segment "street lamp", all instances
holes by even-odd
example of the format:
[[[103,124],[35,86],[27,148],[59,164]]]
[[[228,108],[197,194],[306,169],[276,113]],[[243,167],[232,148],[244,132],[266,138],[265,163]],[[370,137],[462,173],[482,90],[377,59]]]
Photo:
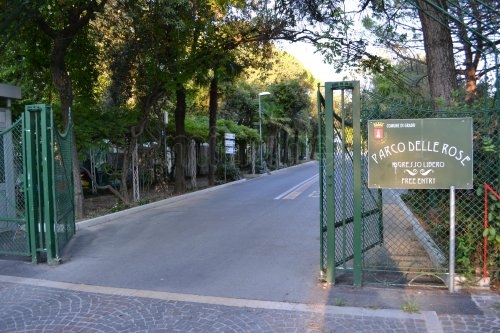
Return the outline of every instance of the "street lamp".
[[[261,92],[258,94],[259,98],[259,133],[260,141],[259,145],[260,157],[261,169],[263,169],[263,165],[262,140],[262,118],[261,113],[262,115],[261,100],[261,96],[270,95],[270,92]]]

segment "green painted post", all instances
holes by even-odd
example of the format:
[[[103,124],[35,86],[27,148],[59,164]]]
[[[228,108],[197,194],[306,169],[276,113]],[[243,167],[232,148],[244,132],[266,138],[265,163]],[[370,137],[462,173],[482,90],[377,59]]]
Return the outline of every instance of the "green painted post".
[[[342,140],[341,151],[341,155],[335,158],[341,158],[341,174],[342,172],[341,182],[335,190],[336,194],[339,192],[339,185],[340,187],[341,197],[342,225],[342,264],[343,268],[347,267],[348,247],[347,238],[353,235],[348,235],[347,228],[347,224],[348,214],[347,210],[348,194],[348,181],[347,158],[348,154],[346,142],[347,134],[345,119],[346,119],[345,90],[343,87],[341,90],[340,114],[341,118],[340,131]]]
[[[327,223],[327,270],[326,279],[327,283],[335,284],[335,210],[334,177],[334,143],[334,133],[333,126],[334,122],[333,111],[333,83],[329,82],[325,84],[325,137],[325,162],[326,173]]]
[[[361,109],[360,86],[359,82],[353,80],[352,85],[352,102],[353,124],[353,169],[354,173],[353,177],[354,183],[354,198],[353,202],[354,206],[353,216],[354,220],[354,236],[353,240],[354,248],[354,271],[353,276],[354,282],[354,286],[360,287],[362,284],[362,252],[363,240],[362,209],[362,204],[361,153]]]
[[[45,246],[47,253],[47,260],[48,264],[59,263],[56,247],[57,238],[55,218],[54,196],[54,174],[53,163],[54,159],[53,150],[53,125],[51,108],[44,105],[40,105],[41,115],[41,135],[42,147],[43,195],[45,199],[43,202],[43,210],[45,233]]]
[[[26,188],[28,199],[27,213],[29,214],[28,225],[30,232],[30,245],[33,263],[38,263],[41,259],[41,254],[44,250],[44,239],[45,229],[43,223],[43,208],[41,203],[44,203],[43,190],[43,185],[42,168],[43,160],[41,154],[41,148],[40,143],[42,130],[41,125],[40,109],[36,106],[30,105],[25,106],[25,130],[24,135],[26,144],[25,148],[26,160]]]
[[[320,218],[319,222],[320,232],[320,266],[322,273],[325,266],[323,251],[325,245],[323,239],[324,241],[323,233],[325,232],[323,229],[324,213],[323,200],[323,179],[324,181],[323,173],[324,175],[323,155],[324,151],[323,146],[323,123],[324,111],[322,108],[322,95],[320,89],[320,85],[318,82],[317,93],[317,99],[318,121],[318,155],[320,163],[319,164],[319,182],[320,198],[319,202]]]
[[[26,217],[29,239],[29,251],[30,251],[33,263],[38,263],[37,238],[37,222],[35,207],[35,188],[37,173],[32,169],[35,164],[33,159],[34,153],[32,135],[32,124],[30,114],[26,109],[23,115],[23,128],[23,163],[24,183],[25,197]]]

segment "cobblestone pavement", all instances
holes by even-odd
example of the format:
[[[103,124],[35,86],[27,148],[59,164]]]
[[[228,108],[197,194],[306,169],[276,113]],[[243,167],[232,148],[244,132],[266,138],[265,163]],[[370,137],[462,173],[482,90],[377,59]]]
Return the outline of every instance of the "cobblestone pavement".
[[[439,319],[443,328],[444,332],[462,332],[466,333],[493,332],[500,332],[500,295],[482,294],[484,295],[472,295],[472,299],[476,303],[483,313],[483,315],[439,315]]]
[[[484,309],[484,315],[438,315],[433,311],[422,311],[418,313],[406,313],[400,310],[373,309],[338,306],[313,305],[201,296],[130,289],[103,287],[6,276],[0,276],[0,332],[288,332],[433,332],[500,332],[500,295],[476,295],[473,300]]]

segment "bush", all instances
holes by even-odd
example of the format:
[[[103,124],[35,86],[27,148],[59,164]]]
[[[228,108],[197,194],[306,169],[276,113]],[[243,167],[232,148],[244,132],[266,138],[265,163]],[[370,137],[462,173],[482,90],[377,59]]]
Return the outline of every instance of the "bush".
[[[237,166],[232,164],[227,164],[229,165],[220,165],[217,167],[216,176],[219,181],[224,182],[235,181],[241,179],[241,175],[240,170]]]

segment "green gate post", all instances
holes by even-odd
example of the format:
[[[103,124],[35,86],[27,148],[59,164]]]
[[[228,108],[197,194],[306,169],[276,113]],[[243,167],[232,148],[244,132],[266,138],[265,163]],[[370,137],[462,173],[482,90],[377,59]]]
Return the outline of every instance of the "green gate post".
[[[360,118],[361,108],[360,85],[358,81],[352,81],[352,102],[353,124],[353,144],[354,198],[353,196],[354,210],[353,214],[354,222],[354,237],[353,241],[354,245],[354,285],[358,287],[362,286],[362,258],[363,236],[362,213],[362,180],[361,175],[362,171],[361,166],[361,116]]]
[[[353,232],[353,285],[357,287],[362,286],[362,266],[363,244],[362,193],[362,179],[361,175],[362,171],[361,164],[361,106],[360,85],[359,81],[346,81],[342,82],[329,83],[329,94],[325,100],[325,107],[327,111],[332,110],[326,113],[331,115],[331,119],[326,118],[327,124],[332,124],[325,127],[332,132],[325,131],[329,138],[332,138],[332,143],[334,140],[333,125],[334,121],[333,96],[333,90],[352,90],[352,96],[353,146]],[[331,265],[335,268],[335,248],[334,207],[332,207],[333,215],[329,217],[329,224],[331,217],[332,226],[328,225],[328,230],[332,229],[331,234],[328,234],[328,243],[333,245],[328,250],[329,258],[331,258]],[[327,194],[329,198],[335,198],[334,186],[332,185],[332,194]],[[327,147],[327,152],[333,151],[334,147]],[[342,113],[342,120],[345,121],[345,115]],[[331,109],[326,108],[331,104]],[[334,167],[331,168],[335,172]]]
[[[352,236],[353,244],[353,284],[358,287],[362,285],[362,265],[363,243],[362,197],[361,138],[361,108],[360,85],[358,81],[347,81],[345,82],[325,82],[324,114],[323,112],[324,120],[324,164],[323,168],[326,168],[324,183],[326,188],[325,192],[320,193],[322,198],[326,197],[327,236],[326,245],[326,274],[325,279],[327,283],[334,284],[335,280],[336,253],[335,202],[335,182],[334,175],[336,171],[334,162],[335,158],[334,107],[333,90],[352,90],[353,150],[353,185],[354,189],[353,198],[353,232]],[[345,259],[346,253],[345,247],[342,252]],[[345,224],[346,217],[344,216],[343,220]],[[342,117],[343,121],[345,117],[343,113]],[[324,209],[320,212],[324,215]],[[338,170],[345,173],[345,170]],[[344,162],[343,169],[346,167]]]
[[[39,200],[40,202],[39,193],[40,186],[39,177],[39,172],[38,147],[37,143],[38,123],[36,114],[26,106],[23,116],[23,152],[25,156],[24,177],[24,181],[26,193],[26,205],[27,225],[29,230],[30,244],[30,250],[33,264],[40,262],[40,253],[43,248],[43,242],[40,235],[43,231],[40,217]]]
[[[323,204],[324,194],[324,190],[323,186],[324,182],[324,174],[325,170],[324,166],[322,162],[324,152],[323,141],[324,143],[323,136],[324,128],[323,130],[325,112],[323,107],[324,99],[321,93],[321,87],[318,82],[317,93],[317,99],[318,121],[318,156],[320,161],[319,166],[319,185],[320,199],[319,203],[320,221],[319,225],[320,229],[319,231],[320,237],[320,260],[321,278],[323,278],[323,274],[326,266],[324,251],[325,245],[324,238],[324,234],[327,230],[324,230],[324,209]]]
[[[335,203],[333,198],[335,198],[334,179],[334,153],[335,149],[334,130],[333,125],[334,121],[333,112],[334,114],[333,101],[333,83],[327,82],[325,85],[325,133],[324,137],[325,153],[325,168],[328,170],[333,170],[333,172],[327,172],[325,181],[326,185],[326,193],[324,193],[328,199],[326,204],[327,222],[327,259],[326,282],[331,284],[335,284]]]
[[[26,105],[24,116],[24,124],[25,128],[24,135],[26,162],[25,167],[26,173],[25,180],[27,195],[27,218],[30,237],[30,244],[33,264],[40,262],[42,253],[47,253],[47,263],[52,264],[58,262],[56,250],[55,212],[53,171],[54,155],[53,156],[52,114],[49,107],[43,104]]]
[[[56,230],[55,202],[54,175],[54,153],[53,123],[51,108],[45,105],[39,105],[41,112],[41,134],[43,170],[43,197],[47,199],[43,201],[44,224],[46,229],[45,238],[45,246],[47,254],[47,264],[54,264],[59,262],[56,249],[56,239],[57,235]]]

